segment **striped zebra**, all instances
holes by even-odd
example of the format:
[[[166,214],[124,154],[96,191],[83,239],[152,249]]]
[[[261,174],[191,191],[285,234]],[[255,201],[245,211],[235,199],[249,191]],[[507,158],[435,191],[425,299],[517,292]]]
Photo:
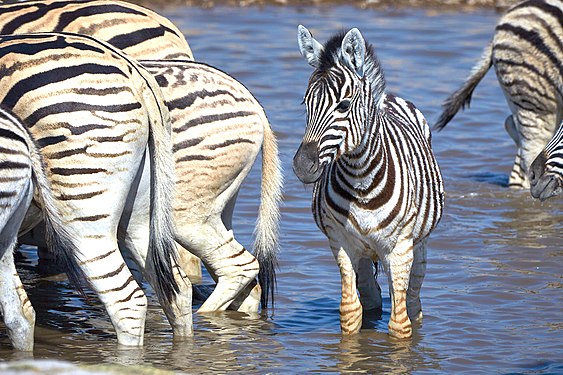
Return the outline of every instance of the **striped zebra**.
[[[185,38],[179,29],[168,19],[144,7],[123,1],[101,0],[32,0],[20,2],[0,2],[0,34],[17,34],[37,32],[67,32],[88,35],[107,42],[123,51],[135,59],[172,59],[193,60],[193,55]]]
[[[14,265],[13,251],[16,245],[18,232],[27,210],[30,206],[35,191],[46,223],[47,239],[49,246],[59,259],[65,263],[69,278],[75,282],[83,278],[76,257],[78,250],[74,245],[74,235],[66,228],[60,215],[45,172],[42,158],[34,141],[26,128],[17,117],[7,110],[0,108],[0,290],[0,309],[12,344],[15,349],[29,351],[33,350],[35,312],[28,298]]]
[[[304,26],[298,26],[298,41],[300,52],[315,69],[310,78],[304,100],[307,111],[307,124],[302,142],[293,159],[293,169],[298,178],[306,184],[314,183],[312,210],[317,225],[327,237],[340,270],[342,285],[342,297],[340,305],[340,323],[343,334],[357,333],[361,327],[363,307],[381,307],[381,299],[373,274],[372,262],[381,261],[388,276],[392,305],[389,326],[389,334],[400,339],[412,336],[411,320],[422,318],[420,291],[426,268],[426,239],[441,218],[444,194],[441,174],[431,150],[430,133],[427,122],[413,104],[400,98],[386,93],[383,72],[372,46],[366,43],[358,29],[332,36],[323,47]]]
[[[563,118],[563,2],[558,0],[528,0],[515,5],[506,12],[498,22],[492,42],[485,49],[483,55],[464,84],[445,101],[442,113],[434,127],[438,129],[444,128],[459,110],[469,105],[473,91],[493,64],[498,79],[512,113],[505,121],[505,129],[517,145],[517,154],[509,179],[509,187],[529,188],[528,169],[533,160],[553,135],[557,126]]]
[[[191,334],[191,285],[178,267],[174,267],[175,247],[173,235],[171,200],[174,174],[171,147],[169,115],[159,88],[153,77],[137,63],[110,45],[85,36],[61,33],[37,33],[0,36],[0,105],[11,109],[27,125],[45,160],[47,174],[66,227],[80,236],[75,240],[80,269],[104,305],[116,330],[119,343],[125,345],[142,345],[147,304],[146,296],[133,278],[120,253],[118,245],[134,254],[144,274],[155,290],[176,335],[181,336]],[[39,221],[37,215],[27,215],[22,226],[27,227],[26,221]]]
[[[178,191],[175,208],[176,240],[201,258],[218,284],[214,291],[200,308],[200,312],[222,310],[228,307],[247,312],[257,312],[260,295],[263,307],[267,307],[269,298],[273,301],[276,257],[278,246],[278,210],[282,180],[275,138],[262,108],[249,91],[232,77],[204,64],[190,64],[186,61],[176,62],[182,55],[156,55],[151,51],[134,54],[121,44],[121,48],[138,59],[151,59],[142,62],[158,79],[171,112],[174,130],[173,137],[177,174],[189,178],[180,178],[175,186]],[[255,236],[254,252],[260,266],[245,267],[256,259],[234,239],[231,226],[232,212],[240,186],[250,170],[261,147],[263,147],[262,196]],[[35,31],[79,31],[112,43],[111,34],[103,29],[106,24],[101,22],[94,27],[88,25],[98,19],[71,19],[77,14],[74,10],[59,16],[60,10],[80,8],[82,13],[99,14],[98,5],[110,3],[106,1],[57,1],[41,8],[46,16],[68,20],[63,23],[54,21],[35,25]],[[24,17],[31,9],[22,5],[11,12],[0,11],[0,27],[19,22],[20,28],[15,31],[31,29]],[[201,277],[199,263],[195,263],[189,252],[185,251],[180,254],[180,263],[187,274]],[[176,61],[156,62],[166,58],[173,58]],[[168,33],[165,37],[174,41],[174,34]],[[254,281],[257,271],[261,287]],[[120,30],[126,31],[128,23],[120,26]],[[35,237],[31,244],[40,244]],[[132,32],[137,24],[131,23]],[[159,40],[154,40],[153,45],[159,44]],[[233,299],[240,292],[239,298]]]
[[[97,0],[50,0],[48,1],[26,1],[18,3],[0,3],[0,34],[8,34],[32,32],[72,32],[91,36],[109,43],[122,50],[135,59],[170,59],[193,60],[193,55],[181,31],[167,19],[150,10],[137,5],[121,1]],[[188,252],[180,250],[179,263],[193,281],[201,281],[201,270],[200,261]],[[19,242],[38,246],[41,250],[44,243],[42,226],[38,225],[21,238]],[[127,259],[137,279],[138,275],[133,268],[133,260]],[[41,256],[47,255],[40,251]]]
[[[246,312],[257,312],[260,300],[263,308],[267,308],[269,299],[273,300],[278,239],[279,202],[281,198],[282,178],[276,140],[263,109],[247,88],[224,72],[202,63],[174,61],[145,61],[140,62],[155,77],[161,88],[171,115],[173,131],[172,135],[177,179],[174,203],[174,217],[176,228],[176,241],[202,259],[218,285],[197,312],[224,310],[232,304],[234,309]],[[234,206],[241,184],[250,171],[262,147],[262,163],[261,200],[255,232],[254,257],[234,238],[232,230],[232,218]],[[254,281],[258,274],[259,285]]]
[[[543,201],[551,197],[559,195],[563,190],[563,122],[552,139],[548,143],[532,163],[530,169],[530,173],[531,195]]]

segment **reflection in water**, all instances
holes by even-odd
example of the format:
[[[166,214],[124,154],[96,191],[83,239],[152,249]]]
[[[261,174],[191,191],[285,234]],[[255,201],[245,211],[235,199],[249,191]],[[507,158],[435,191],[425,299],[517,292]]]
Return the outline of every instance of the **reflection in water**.
[[[340,28],[358,27],[369,41],[374,43],[387,76],[390,91],[415,102],[431,124],[438,115],[442,100],[462,82],[491,36],[498,15],[489,10],[466,13],[417,10],[362,10],[351,7],[350,6],[214,8],[166,7],[162,12],[173,20],[187,36],[196,58],[229,72],[245,84],[261,101],[277,134],[286,178],[281,227],[281,247],[276,308],[257,318],[230,312],[214,315],[194,315],[194,338],[174,343],[170,327],[150,290],[145,345],[139,349],[119,349],[109,320],[93,292],[81,297],[50,262],[39,263],[33,252],[26,249],[18,260],[19,270],[37,314],[36,349],[32,355],[12,351],[5,331],[0,324],[0,360],[58,358],[83,363],[151,364],[159,368],[196,373],[378,373],[563,373],[563,356],[562,229],[563,199],[555,199],[541,203],[532,199],[527,191],[509,191],[505,186],[516,149],[502,126],[509,111],[493,74],[485,78],[474,94],[471,111],[461,112],[447,129],[433,135],[433,146],[446,183],[446,204],[444,217],[428,241],[428,271],[422,290],[423,322],[414,326],[413,340],[396,341],[386,336],[390,305],[385,274],[378,277],[384,295],[382,316],[367,314],[360,335],[342,338],[339,329],[340,274],[324,237],[314,224],[310,210],[311,189],[303,186],[291,172],[291,161],[303,134],[305,114],[300,104],[311,70],[299,54],[296,41],[297,24],[304,24],[321,40]],[[233,224],[243,245],[250,249],[259,196],[260,161],[240,189]],[[212,284],[206,274],[203,285]]]

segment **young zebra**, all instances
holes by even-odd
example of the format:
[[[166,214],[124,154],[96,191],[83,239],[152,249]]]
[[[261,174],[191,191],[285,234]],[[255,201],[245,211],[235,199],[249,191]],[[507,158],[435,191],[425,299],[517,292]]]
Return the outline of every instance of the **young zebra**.
[[[434,127],[442,130],[460,109],[469,106],[473,91],[492,65],[503,90],[512,114],[506,118],[505,128],[516,144],[517,153],[509,180],[509,187],[526,188],[530,185],[527,176],[530,164],[553,135],[556,128],[563,116],[563,2],[558,0],[530,0],[522,2],[508,10],[498,22],[492,42],[485,49],[481,61],[476,65],[464,84],[445,101],[443,112]]]
[[[15,268],[13,254],[20,226],[33,197],[35,188],[36,196],[42,209],[42,215],[45,219],[48,245],[54,254],[65,264],[70,279],[76,282],[83,278],[77,263],[77,249],[74,242],[76,235],[69,232],[59,214],[53,194],[46,176],[41,156],[28,131],[16,116],[0,107],[0,309],[12,344],[15,349],[29,351],[33,350],[35,313]]]
[[[110,45],[85,36],[61,33],[39,33],[0,36],[0,67],[2,74],[0,85],[0,105],[12,109],[29,128],[45,160],[47,175],[66,227],[79,235],[75,242],[81,269],[105,306],[116,330],[119,343],[125,345],[142,345],[147,302],[145,295],[133,278],[120,253],[118,246],[131,250],[156,292],[176,335],[183,336],[191,334],[191,286],[177,266],[173,268],[175,253],[171,206],[174,173],[171,148],[169,115],[159,88],[153,77],[137,63]],[[38,222],[42,218],[29,213],[25,220]]]
[[[536,158],[533,162],[530,168],[530,173],[531,195],[543,201],[551,197],[559,195],[563,190],[563,122],[554,136]]]
[[[227,309],[240,294],[232,307],[240,311],[257,313],[262,288],[262,307],[267,308],[269,298],[273,299],[278,239],[279,202],[281,198],[282,178],[276,140],[262,107],[246,87],[225,73],[202,63],[174,61],[142,61],[141,64],[154,75],[161,88],[171,115],[173,131],[172,135],[177,179],[174,207],[177,242],[202,259],[210,273],[217,282],[217,286],[198,311],[205,312]],[[262,165],[261,200],[255,232],[254,257],[234,238],[232,230],[232,215],[238,192],[243,181],[251,169],[262,147]],[[258,274],[260,286],[256,285],[255,279]]]
[[[140,6],[123,1],[99,0],[33,0],[21,2],[0,2],[0,34],[18,34],[36,32],[67,32],[88,35],[107,42],[123,51],[135,59],[174,59],[193,60],[193,56],[188,44],[180,30],[169,20],[150,10]]]
[[[298,26],[298,41],[300,52],[315,69],[309,81],[304,100],[307,110],[307,124],[302,142],[293,160],[293,170],[303,183],[314,183],[312,210],[316,223],[326,236],[340,269],[342,284],[342,298],[340,306],[340,320],[343,333],[350,334],[359,331],[362,321],[362,305],[373,306],[381,301],[373,275],[371,261],[381,261],[388,276],[392,305],[389,326],[389,334],[400,339],[412,336],[411,320],[422,318],[422,313],[419,294],[426,267],[426,239],[441,218],[444,194],[441,174],[431,150],[429,128],[423,116],[412,103],[386,93],[383,72],[372,46],[366,43],[358,29],[334,35],[323,47],[304,26]],[[358,299],[356,277],[362,282],[359,286],[361,303]]]

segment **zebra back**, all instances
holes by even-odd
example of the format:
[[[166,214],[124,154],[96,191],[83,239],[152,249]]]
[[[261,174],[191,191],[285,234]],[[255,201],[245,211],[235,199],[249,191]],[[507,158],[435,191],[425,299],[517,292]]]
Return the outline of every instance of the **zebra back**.
[[[76,199],[85,200],[103,195],[106,190],[100,186],[98,174],[110,176],[122,170],[119,159],[132,153],[129,144],[136,144],[142,140],[142,134],[148,135],[148,146],[151,157],[151,197],[150,232],[147,265],[157,276],[156,293],[165,300],[172,300],[178,288],[172,273],[172,263],[175,257],[171,203],[174,173],[171,149],[169,114],[160,90],[152,75],[124,53],[108,44],[87,36],[65,33],[37,33],[0,36],[0,68],[4,74],[0,86],[0,103],[14,112],[27,124],[45,158],[52,183],[58,194],[58,199],[70,208]],[[122,115],[137,112],[141,118],[120,122]],[[143,108],[148,116],[148,129],[142,128]],[[70,183],[67,176],[81,176],[81,183]],[[103,215],[80,219],[94,221],[103,219]],[[68,189],[75,189],[79,192],[69,196]],[[142,104],[135,99],[140,95]],[[93,187],[101,190],[92,192]]]
[[[70,232],[61,217],[60,208],[55,198],[45,172],[43,160],[33,139],[27,129],[15,115],[8,110],[0,107],[0,156],[2,160],[0,164],[0,176],[1,206],[0,217],[10,212],[10,208],[15,202],[14,198],[22,195],[24,187],[31,182],[30,189],[35,188],[37,202],[42,210],[45,223],[47,245],[54,255],[56,260],[63,265],[70,281],[80,290],[86,278],[78,265],[77,255],[79,251],[75,242],[76,234]],[[3,216],[0,223],[5,223],[8,218]]]
[[[136,59],[182,59],[193,60],[193,55],[188,44],[180,30],[169,20],[152,11],[141,6],[122,1],[98,0],[39,0],[33,1],[0,3],[0,34],[7,34],[39,32],[68,32],[93,36],[98,39],[103,40],[120,49]]]

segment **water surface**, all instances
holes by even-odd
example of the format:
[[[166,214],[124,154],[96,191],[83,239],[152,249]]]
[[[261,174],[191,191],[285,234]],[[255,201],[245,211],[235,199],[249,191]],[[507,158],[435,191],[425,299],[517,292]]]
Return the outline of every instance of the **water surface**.
[[[194,316],[194,338],[186,342],[172,343],[171,331],[153,298],[148,317],[145,345],[142,349],[119,350],[109,321],[93,293],[81,298],[48,262],[38,261],[33,251],[24,251],[18,265],[37,313],[36,346],[32,358],[56,358],[81,363],[151,364],[159,368],[190,373],[218,372],[223,373],[417,373],[517,373],[534,374],[563,373],[562,198],[541,203],[532,199],[527,191],[509,191],[506,186],[516,148],[502,126],[509,111],[492,72],[478,85],[470,110],[457,116],[446,129],[433,135],[433,146],[444,176],[447,196],[444,217],[428,243],[428,269],[421,296],[425,316],[421,325],[416,323],[412,340],[400,341],[387,337],[390,303],[385,277],[378,277],[384,292],[383,318],[367,317],[360,335],[341,337],[339,326],[340,277],[326,240],[314,224],[310,211],[311,190],[300,183],[291,171],[291,160],[304,131],[304,108],[301,103],[311,69],[298,52],[296,40],[297,24],[306,25],[321,42],[336,31],[356,27],[374,44],[386,75],[388,91],[414,102],[431,123],[437,119],[442,100],[463,81],[490,38],[499,15],[490,9],[465,13],[424,10],[363,10],[349,6],[217,8],[206,9],[178,6],[155,9],[172,19],[187,37],[196,58],[224,70],[243,82],[261,102],[278,137],[286,179],[281,228],[281,249],[276,310],[259,319],[231,312],[214,317]],[[234,222],[236,237],[249,249],[258,204],[260,165],[258,161],[239,195]],[[32,356],[12,351],[3,328],[0,332],[0,359],[11,360]]]

